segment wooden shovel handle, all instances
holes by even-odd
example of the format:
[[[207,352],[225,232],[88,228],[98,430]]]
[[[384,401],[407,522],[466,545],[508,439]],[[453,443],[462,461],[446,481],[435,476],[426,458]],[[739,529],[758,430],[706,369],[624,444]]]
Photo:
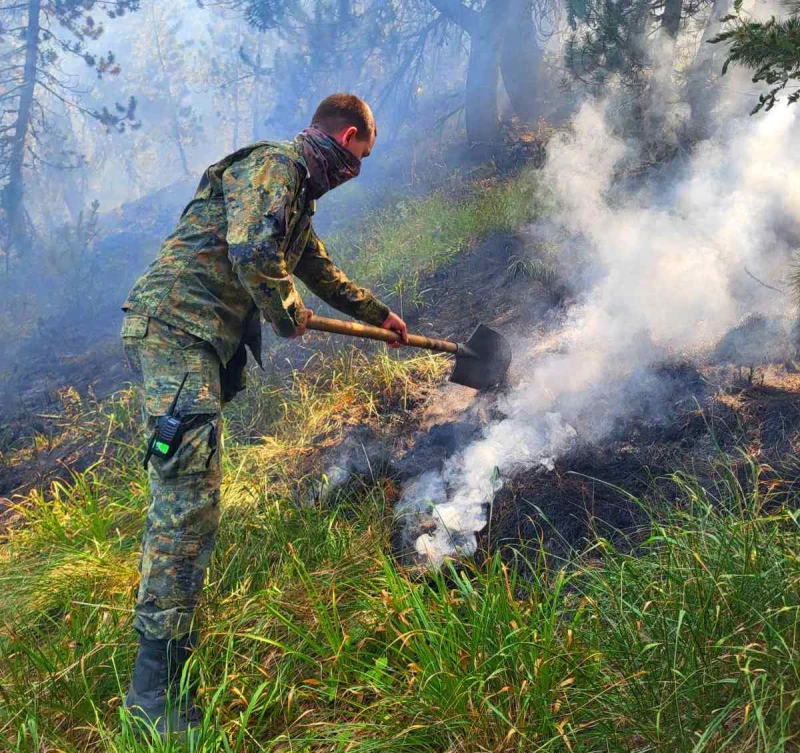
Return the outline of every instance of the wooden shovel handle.
[[[393,331],[357,322],[321,317],[314,315],[307,322],[307,329],[382,341],[389,343],[399,341],[399,336]],[[408,345],[419,348],[441,352],[456,353],[459,346],[453,342],[410,334],[408,338]]]

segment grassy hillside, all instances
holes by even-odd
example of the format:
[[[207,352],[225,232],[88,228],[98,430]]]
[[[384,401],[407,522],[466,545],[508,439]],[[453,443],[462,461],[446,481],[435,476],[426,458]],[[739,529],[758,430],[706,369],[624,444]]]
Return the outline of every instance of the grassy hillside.
[[[395,485],[377,474],[325,504],[300,504],[298,493],[321,447],[332,446],[348,425],[391,425],[413,408],[425,387],[445,377],[445,359],[350,350],[319,358],[284,378],[256,380],[226,414],[224,514],[199,621],[203,642],[191,661],[205,712],[204,724],[188,743],[157,743],[135,738],[120,707],[136,645],[130,624],[147,482],[138,454],[136,391],[128,389],[100,406],[72,396],[58,434],[5,448],[3,462],[11,465],[57,441],[100,443],[99,461],[84,473],[18,500],[0,552],[0,749],[12,751],[244,751],[452,753],[518,751],[777,751],[790,749],[800,724],[800,528],[796,505],[756,462],[745,462],[746,475],[721,458],[714,497],[677,472],[678,499],[640,501],[659,513],[625,552],[604,541],[556,565],[542,557],[532,579],[520,579],[512,561],[490,555],[481,565],[459,563],[430,578],[402,569],[390,556]],[[522,176],[502,184],[488,183],[454,196],[443,193],[407,203],[392,216],[379,216],[356,237],[333,240],[354,276],[403,292],[422,290],[417,282],[488,232],[514,229],[544,209],[534,178]]]

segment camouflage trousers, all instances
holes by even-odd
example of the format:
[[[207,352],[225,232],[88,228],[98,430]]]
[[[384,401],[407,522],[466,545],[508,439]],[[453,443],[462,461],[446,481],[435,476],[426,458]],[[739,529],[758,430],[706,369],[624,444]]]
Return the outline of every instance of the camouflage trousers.
[[[147,638],[158,639],[183,636],[189,632],[214,546],[218,524],[221,475],[219,443],[221,410],[220,361],[212,346],[188,333],[147,316],[130,313],[124,319],[121,335],[129,365],[141,374],[143,385],[143,415],[148,438],[154,429],[156,418],[166,413],[184,376],[188,376],[176,408],[178,415],[192,417],[177,452],[169,459],[152,457],[148,466],[150,500],[143,539],[140,569],[141,578],[135,608],[134,627]]]

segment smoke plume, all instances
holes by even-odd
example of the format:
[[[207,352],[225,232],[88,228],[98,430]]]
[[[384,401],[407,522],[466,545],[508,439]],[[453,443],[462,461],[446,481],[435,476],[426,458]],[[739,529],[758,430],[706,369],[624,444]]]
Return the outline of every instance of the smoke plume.
[[[646,367],[669,358],[698,358],[745,315],[754,310],[775,318],[789,315],[790,300],[756,283],[748,272],[774,282],[786,276],[791,255],[790,239],[800,223],[800,108],[779,107],[762,117],[725,119],[715,137],[696,146],[689,157],[679,158],[639,182],[625,170],[638,163],[636,145],[622,142],[612,131],[610,114],[602,104],[588,103],[578,112],[571,131],[551,142],[544,180],[556,193],[558,208],[554,222],[564,258],[570,258],[575,280],[593,280],[555,334],[545,342],[515,342],[517,385],[499,401],[502,418],[486,426],[480,438],[451,457],[441,470],[429,471],[406,485],[397,511],[401,517],[427,515],[436,523],[413,541],[418,554],[434,566],[450,555],[474,553],[477,534],[487,523],[490,505],[504,478],[529,468],[548,467],[577,442],[595,442],[608,435],[615,423],[660,387],[657,379],[645,377]]]

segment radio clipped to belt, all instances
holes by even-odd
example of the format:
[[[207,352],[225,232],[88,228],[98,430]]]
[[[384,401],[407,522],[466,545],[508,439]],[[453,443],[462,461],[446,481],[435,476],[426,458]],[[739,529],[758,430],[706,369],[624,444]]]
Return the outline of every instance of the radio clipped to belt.
[[[152,456],[164,459],[169,459],[174,455],[180,445],[183,434],[189,426],[190,419],[186,419],[174,414],[181,393],[189,374],[187,372],[184,376],[166,414],[157,418],[155,429],[148,442],[144,462],[146,468]]]

